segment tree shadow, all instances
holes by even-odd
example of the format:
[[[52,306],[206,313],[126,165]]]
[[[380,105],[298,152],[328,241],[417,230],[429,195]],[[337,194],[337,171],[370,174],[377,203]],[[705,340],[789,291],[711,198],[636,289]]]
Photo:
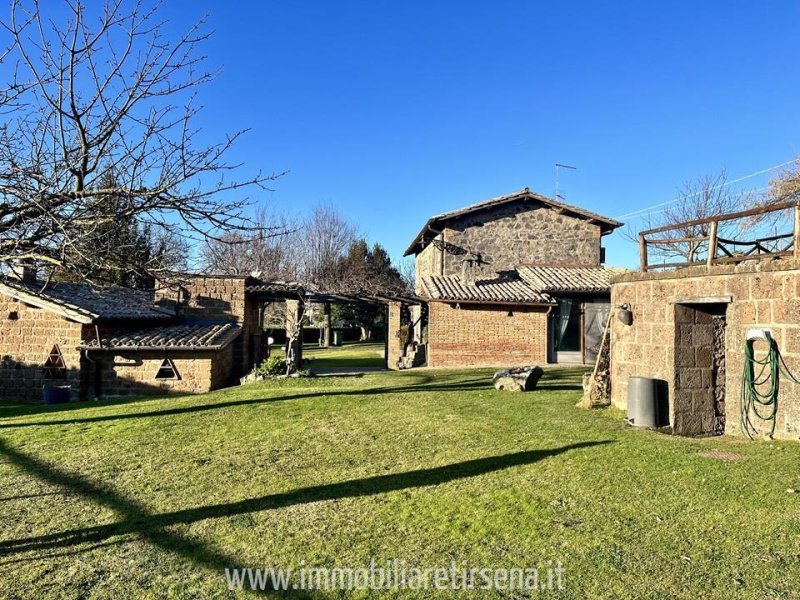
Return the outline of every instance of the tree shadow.
[[[362,497],[415,488],[435,486],[459,479],[469,478],[514,467],[527,465],[568,452],[611,443],[610,440],[581,442],[555,448],[523,451],[504,455],[486,457],[435,467],[301,488],[295,490],[232,502],[197,507],[162,513],[151,513],[144,504],[125,497],[110,487],[51,465],[35,457],[10,447],[4,440],[0,440],[0,454],[11,464],[49,484],[60,486],[70,493],[113,510],[120,517],[117,522],[0,542],[0,556],[12,556],[18,553],[48,551],[83,551],[78,547],[86,544],[103,545],[116,536],[135,535],[162,549],[172,552],[196,564],[219,572],[221,578],[224,568],[238,565],[234,557],[199,540],[192,540],[167,528],[174,526],[190,524],[205,520],[276,509],[320,501]]]
[[[384,394],[407,393],[431,393],[485,390],[489,391],[493,389],[491,378],[482,376],[466,380],[456,377],[455,381],[447,382],[447,376],[441,377],[434,373],[426,373],[399,379],[397,386],[387,386],[338,390],[326,390],[322,392],[317,388],[312,388],[307,392],[268,398],[254,398],[216,402],[138,412],[18,423],[14,422],[0,423],[0,429],[7,429],[46,426],[57,426],[154,417],[171,416],[209,411],[224,408],[306,399],[323,395],[327,397],[348,396],[375,396]],[[537,388],[543,391],[581,391],[580,374],[586,371],[583,367],[546,370]],[[120,399],[89,404],[81,403],[71,403],[69,408],[60,410],[75,410],[83,408],[97,408],[131,403],[131,399]],[[18,417],[52,414],[52,406],[26,406],[23,413]],[[145,398],[140,401],[153,401],[157,398]],[[567,381],[574,381],[568,385]]]
[[[410,392],[416,393],[429,392],[468,391],[481,388],[491,389],[491,385],[482,380],[473,380],[438,385],[416,384],[393,387],[364,388],[321,392],[316,388],[304,393],[268,398],[255,398],[198,404],[158,410],[65,419],[42,421],[0,423],[0,429],[71,425],[153,417],[160,417],[203,412],[224,408],[281,402],[311,398],[323,395],[327,397],[348,396],[373,396],[387,394]],[[39,413],[26,413],[29,414],[50,414],[46,410]],[[87,408],[86,404],[75,407]],[[98,404],[92,407],[106,406]]]
[[[35,493],[15,495],[15,496],[0,497],[0,502],[4,502],[21,500],[26,499],[33,499],[42,497],[55,496],[60,496],[64,494],[57,492],[43,492],[41,493]]]

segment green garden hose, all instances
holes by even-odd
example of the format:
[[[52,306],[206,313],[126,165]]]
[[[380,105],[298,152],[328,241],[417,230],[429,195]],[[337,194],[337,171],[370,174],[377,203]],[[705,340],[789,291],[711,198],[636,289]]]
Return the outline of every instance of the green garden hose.
[[[768,332],[765,332],[765,340],[769,347],[766,355],[762,360],[755,357],[754,340],[747,340],[745,347],[745,356],[741,395],[740,412],[741,426],[744,433],[752,440],[757,429],[751,419],[752,415],[770,424],[769,437],[773,437],[775,431],[781,373],[788,377],[790,381],[800,384],[799,380],[789,371],[775,341]]]

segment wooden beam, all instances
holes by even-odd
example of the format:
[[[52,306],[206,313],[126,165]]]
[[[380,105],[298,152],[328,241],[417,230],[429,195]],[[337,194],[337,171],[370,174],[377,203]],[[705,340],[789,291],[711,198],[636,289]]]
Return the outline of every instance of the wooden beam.
[[[792,201],[771,205],[759,207],[752,209],[705,218],[680,223],[643,231],[640,235],[647,235],[699,225],[708,224],[714,221],[726,221],[751,216],[755,216],[787,209],[794,208],[799,205],[797,199]]]
[[[697,237],[669,238],[664,238],[648,239],[647,242],[649,244],[667,244],[688,243],[706,241],[708,238],[705,236],[699,236]]]
[[[796,205],[794,209],[794,227],[793,231],[794,239],[794,258],[800,258],[800,205]]]
[[[713,265],[716,258],[718,242],[718,221],[711,221],[708,241],[708,249],[707,264],[709,267]]]
[[[648,268],[647,239],[646,241],[645,237],[643,233],[639,235],[640,264],[640,268],[642,272],[647,272]]]
[[[729,295],[724,296],[684,297],[674,297],[669,299],[669,302],[675,304],[719,304],[723,303],[727,304],[733,302],[733,297]]]

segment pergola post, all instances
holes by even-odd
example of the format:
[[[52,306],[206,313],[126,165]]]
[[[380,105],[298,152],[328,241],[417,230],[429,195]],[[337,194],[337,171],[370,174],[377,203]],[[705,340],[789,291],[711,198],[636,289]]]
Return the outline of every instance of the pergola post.
[[[401,325],[402,303],[398,301],[389,301],[387,304],[387,325],[386,329],[387,347],[387,368],[391,370],[399,370],[400,360],[403,356],[405,340],[401,334]]]

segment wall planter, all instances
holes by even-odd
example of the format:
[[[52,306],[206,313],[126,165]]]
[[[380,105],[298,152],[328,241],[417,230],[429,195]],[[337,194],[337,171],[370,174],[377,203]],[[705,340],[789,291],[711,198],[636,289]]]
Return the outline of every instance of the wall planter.
[[[61,404],[70,402],[71,388],[69,385],[63,385],[61,386],[43,386],[42,390],[43,392],[43,403],[46,405]]]

